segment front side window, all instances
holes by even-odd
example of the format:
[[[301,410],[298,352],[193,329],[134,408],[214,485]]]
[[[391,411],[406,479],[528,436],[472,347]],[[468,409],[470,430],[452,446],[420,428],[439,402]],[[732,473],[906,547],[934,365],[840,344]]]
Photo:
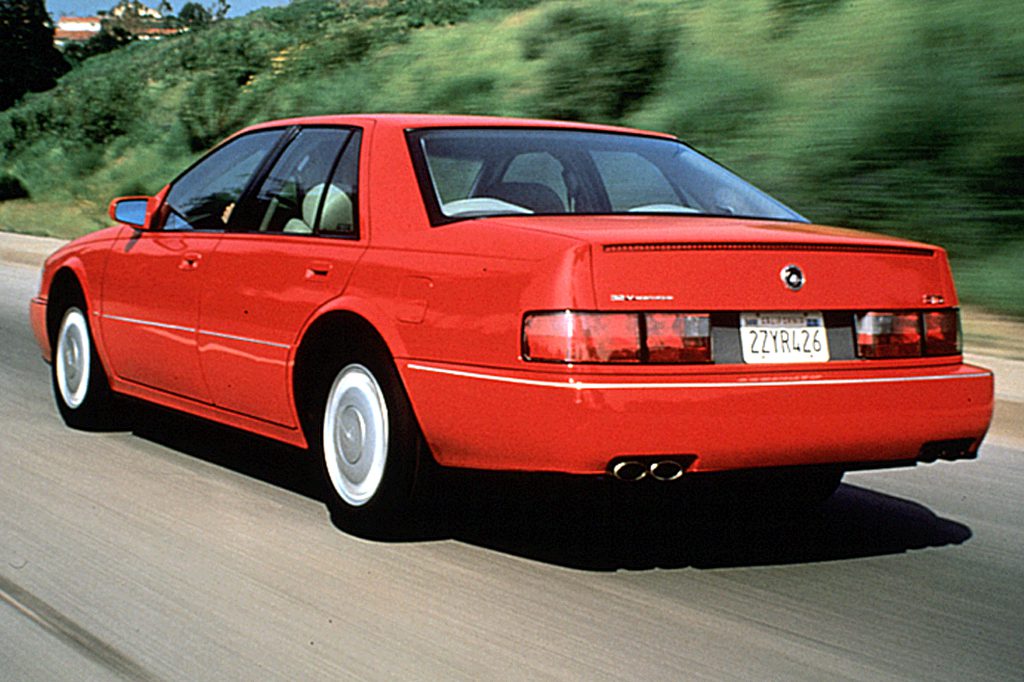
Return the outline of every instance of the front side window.
[[[239,221],[239,229],[274,233],[311,234],[318,228],[328,231],[337,230],[342,223],[349,229],[354,228],[354,182],[343,188],[331,181],[332,174],[337,176],[336,167],[341,153],[349,144],[353,131],[337,128],[308,128],[301,130],[278,159],[258,189],[251,206],[245,209],[246,216]]]
[[[501,215],[614,214],[659,214],[731,216],[806,222],[803,217],[718,164],[676,140],[627,134],[535,128],[450,128],[410,131],[410,146],[429,213],[435,225],[461,219]]]
[[[239,137],[216,149],[176,179],[172,185],[165,202],[170,211],[164,225],[164,230],[223,230],[228,222],[237,203],[263,161],[285,132],[280,129],[253,132]]]

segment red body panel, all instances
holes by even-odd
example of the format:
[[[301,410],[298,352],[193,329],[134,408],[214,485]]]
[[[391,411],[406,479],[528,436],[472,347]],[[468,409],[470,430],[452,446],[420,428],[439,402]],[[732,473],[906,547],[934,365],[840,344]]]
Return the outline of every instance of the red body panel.
[[[695,455],[694,471],[805,464],[903,462],[914,459],[924,442],[969,438],[977,448],[992,416],[992,376],[985,370],[964,365],[960,357],[882,361],[845,360],[804,366],[753,367],[742,363],[677,367],[553,366],[523,361],[520,334],[524,314],[539,310],[820,311],[910,309],[957,305],[945,253],[939,248],[871,234],[795,223],[688,216],[546,216],[487,218],[431,227],[404,137],[407,129],[450,126],[536,126],[615,131],[601,126],[462,117],[360,116],[299,119],[262,125],[342,125],[362,128],[358,239],[285,234],[138,231],[124,225],[78,240],[47,260],[42,290],[31,306],[33,327],[45,356],[50,354],[45,315],[46,297],[57,271],[69,268],[85,291],[97,345],[114,390],[303,446],[292,386],[296,354],[306,332],[320,316],[339,310],[360,316],[373,326],[389,347],[431,451],[441,465],[600,474],[616,456]],[[799,292],[781,286],[779,272],[794,263],[808,276]]]
[[[119,234],[110,251],[107,271],[104,278],[102,304],[94,309],[100,331],[110,364],[119,378],[203,402],[210,402],[210,392],[200,369],[196,331],[199,324],[199,298],[210,258],[221,237],[220,233],[159,232],[140,232],[126,228]]]
[[[442,465],[470,467],[493,466],[494,461],[509,469],[600,473],[617,457],[696,456],[691,472],[808,464],[914,461],[924,442],[951,439],[977,439],[987,430],[992,408],[992,377],[987,371],[960,364],[886,372],[847,371],[676,375],[602,375],[511,373],[462,366],[410,362],[403,365],[403,375],[434,455]]]
[[[297,426],[290,387],[289,360],[299,341],[298,332],[321,304],[342,292],[354,266],[365,246],[357,242],[339,241],[330,244],[328,254],[321,241],[282,236],[227,234],[219,243],[211,259],[200,300],[199,358],[204,376],[211,387],[213,405],[293,428]],[[252,265],[269,253],[274,254],[273,274]]]

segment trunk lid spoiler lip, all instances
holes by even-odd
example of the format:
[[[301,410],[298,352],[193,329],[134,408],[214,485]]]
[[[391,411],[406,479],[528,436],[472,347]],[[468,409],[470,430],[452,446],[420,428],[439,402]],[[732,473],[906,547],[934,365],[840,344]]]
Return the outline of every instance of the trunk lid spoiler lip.
[[[803,223],[702,216],[684,217],[610,215],[602,216],[565,214],[558,216],[506,216],[476,219],[476,223],[481,226],[489,223],[497,226],[558,235],[590,243],[598,250],[608,253],[638,251],[755,250],[836,251],[892,254],[899,255],[932,256],[942,251],[941,247],[896,237],[846,228]]]

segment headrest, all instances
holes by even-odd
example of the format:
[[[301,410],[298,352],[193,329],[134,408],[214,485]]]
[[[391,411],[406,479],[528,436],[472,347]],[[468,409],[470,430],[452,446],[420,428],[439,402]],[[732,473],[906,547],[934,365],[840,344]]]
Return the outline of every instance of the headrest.
[[[350,196],[335,185],[330,185],[324,205],[319,226],[320,231],[344,231],[350,229],[353,225],[353,217],[352,202]],[[310,225],[314,224],[318,207],[325,185],[321,183],[311,188],[304,198],[302,206],[303,220]]]

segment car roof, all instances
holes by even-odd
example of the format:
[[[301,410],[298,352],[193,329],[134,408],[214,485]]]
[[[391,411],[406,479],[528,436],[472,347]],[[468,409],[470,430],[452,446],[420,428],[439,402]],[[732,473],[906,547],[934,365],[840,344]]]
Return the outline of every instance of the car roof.
[[[672,139],[676,139],[674,135],[623,127],[566,121],[489,116],[387,113],[389,114],[352,114],[299,117],[270,121],[249,127],[246,131],[289,125],[355,125],[364,126],[370,123],[386,128],[411,129],[464,127],[499,127],[565,129],[647,135]]]

